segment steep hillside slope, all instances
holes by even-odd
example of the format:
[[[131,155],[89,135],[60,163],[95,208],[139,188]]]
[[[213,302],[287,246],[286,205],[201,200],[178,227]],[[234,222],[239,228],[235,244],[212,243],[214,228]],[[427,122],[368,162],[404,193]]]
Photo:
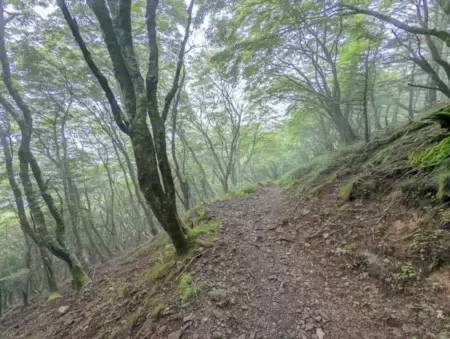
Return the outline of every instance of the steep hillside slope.
[[[364,253],[373,261],[375,255],[380,255],[391,271],[399,270],[411,275],[412,280],[425,277],[437,269],[450,263],[450,135],[447,124],[450,119],[450,106],[445,106],[425,115],[422,121],[411,123],[387,136],[378,138],[367,144],[355,145],[325,159],[319,159],[313,163],[289,174],[281,183],[288,184],[296,183],[301,195],[319,198],[321,205],[327,201],[331,204],[326,207],[329,213],[342,214],[354,214],[353,221],[358,223],[359,235],[354,240],[341,232],[336,232],[343,242],[339,253],[359,256]],[[366,226],[357,216],[360,211],[371,212],[373,217]],[[400,283],[391,276],[382,276],[394,284]]]

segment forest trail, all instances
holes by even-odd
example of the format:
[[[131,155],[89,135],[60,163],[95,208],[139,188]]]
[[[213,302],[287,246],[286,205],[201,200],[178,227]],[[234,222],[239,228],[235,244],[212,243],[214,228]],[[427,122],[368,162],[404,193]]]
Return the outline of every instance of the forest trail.
[[[443,331],[444,322],[439,316],[438,301],[427,298],[430,294],[422,293],[419,299],[416,295],[392,293],[386,290],[380,282],[357,270],[351,269],[334,252],[332,226],[337,216],[325,214],[327,199],[293,199],[293,193],[274,186],[260,188],[246,197],[216,202],[210,205],[208,215],[222,221],[219,240],[194,261],[189,270],[195,280],[206,283],[207,288],[186,305],[181,305],[173,291],[177,289],[169,286],[164,293],[172,302],[157,320],[134,321],[139,325],[120,331],[112,331],[113,327],[130,321],[130,312],[139,308],[139,303],[147,297],[147,291],[140,283],[148,258],[132,261],[113,262],[106,272],[98,273],[95,283],[79,298],[65,297],[54,305],[35,305],[3,323],[10,335],[5,338],[117,338],[199,338],[287,338],[447,338],[437,335]],[[115,303],[114,292],[120,281],[128,283],[128,293],[125,301]],[[373,217],[377,210],[363,209],[363,213]],[[362,220],[352,215],[348,215],[349,220]],[[68,310],[60,311],[66,304]]]
[[[277,187],[266,187],[245,198],[218,203],[214,206],[218,217],[223,220],[222,238],[211,256],[207,256],[197,266],[199,277],[212,287],[228,292],[225,302],[229,304],[222,308],[213,302],[206,302],[204,298],[197,301],[193,314],[198,321],[187,329],[183,338],[373,338],[407,338],[419,334],[422,339],[433,333],[434,319],[427,317],[415,297],[387,295],[376,281],[362,274],[344,269],[323,239],[323,246],[313,246],[304,239],[312,227],[320,231],[328,221],[315,213],[322,207],[311,201],[312,205],[299,204],[297,200]],[[375,210],[366,212],[373,214]]]

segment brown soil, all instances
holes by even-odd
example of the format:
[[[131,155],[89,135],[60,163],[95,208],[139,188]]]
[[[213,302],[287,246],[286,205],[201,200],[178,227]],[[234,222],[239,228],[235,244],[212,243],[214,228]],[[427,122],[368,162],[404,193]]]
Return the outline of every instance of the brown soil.
[[[94,283],[78,296],[72,293],[53,303],[37,303],[26,309],[18,309],[6,316],[0,323],[0,337],[13,338],[240,338],[445,338],[450,310],[449,290],[424,281],[395,289],[357,265],[357,255],[344,255],[336,249],[343,247],[343,240],[377,253],[381,238],[376,229],[381,220],[393,223],[393,234],[414,223],[421,213],[395,204],[387,197],[383,200],[355,201],[339,208],[336,204],[335,188],[329,189],[318,198],[299,198],[277,187],[263,187],[247,197],[211,204],[209,215],[221,220],[220,238],[213,247],[199,252],[188,268],[194,279],[209,286],[197,297],[186,305],[180,305],[176,283],[159,286],[165,306],[158,319],[138,312],[140,306],[149,294],[149,288],[143,281],[142,276],[148,264],[148,255],[145,251],[112,261],[109,268],[100,270],[94,277]],[[117,298],[117,286],[124,287],[127,295]],[[439,280],[439,273],[435,273],[434,281]],[[67,306],[63,313],[60,306]],[[131,315],[140,315],[130,320]]]

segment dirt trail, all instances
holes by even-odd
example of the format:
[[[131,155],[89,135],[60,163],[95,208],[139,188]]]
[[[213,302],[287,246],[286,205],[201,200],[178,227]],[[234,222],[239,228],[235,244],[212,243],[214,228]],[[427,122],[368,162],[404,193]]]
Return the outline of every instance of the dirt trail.
[[[129,258],[114,264],[111,269],[99,274],[93,286],[80,298],[68,296],[54,305],[37,305],[8,319],[3,325],[14,329],[8,338],[78,338],[82,339],[97,338],[171,338],[236,338],[240,339],[259,338],[283,339],[296,338],[449,338],[436,335],[443,332],[445,319],[439,319],[442,313],[434,299],[430,300],[427,294],[414,295],[389,293],[380,282],[357,270],[348,269],[342,259],[335,256],[336,244],[330,241],[336,235],[333,224],[347,222],[340,219],[337,209],[332,216],[325,213],[321,200],[300,199],[277,187],[263,187],[246,197],[232,200],[217,202],[209,206],[209,215],[222,221],[219,240],[190,266],[190,272],[195,279],[207,284],[208,288],[187,305],[180,305],[176,295],[177,285],[169,286],[163,292],[172,302],[165,300],[169,306],[158,321],[149,319],[130,331],[115,332],[105,328],[122,324],[126,327],[128,317],[147,296],[146,288],[141,282],[148,261],[146,257],[131,262]],[[113,296],[116,287],[125,282],[131,286],[128,299],[119,304]],[[349,221],[369,220],[374,211],[361,209],[366,219],[349,214],[345,216]],[[325,228],[328,233],[313,241],[307,236]],[[69,313],[60,316],[57,310],[60,305],[70,305]]]
[[[293,204],[293,198],[277,187],[266,187],[246,198],[218,203],[214,207],[214,211],[223,222],[222,238],[212,255],[204,257],[196,266],[194,275],[207,282],[213,288],[228,291],[224,301],[227,305],[220,307],[206,296],[197,301],[192,311],[196,320],[187,330],[183,338],[383,338],[407,338],[416,335],[433,337],[434,319],[426,315],[418,305],[421,297],[396,297],[386,295],[377,282],[363,274],[345,270],[330,255],[326,245],[314,249],[303,239],[306,226],[319,228],[324,225],[314,224],[318,216],[314,215],[314,206],[302,206]]]

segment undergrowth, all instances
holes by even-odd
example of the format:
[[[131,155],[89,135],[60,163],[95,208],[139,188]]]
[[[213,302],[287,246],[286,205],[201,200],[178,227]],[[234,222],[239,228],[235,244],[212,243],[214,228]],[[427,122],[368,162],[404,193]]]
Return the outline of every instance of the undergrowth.
[[[225,199],[230,199],[244,197],[254,192],[255,188],[253,184],[247,183],[245,183],[240,186],[237,187],[232,190],[231,190],[225,194]]]
[[[179,294],[181,302],[184,304],[191,300],[192,299],[198,296],[205,287],[205,283],[199,282],[194,281],[194,280],[191,274],[187,273],[183,273],[180,279],[179,286]]]

